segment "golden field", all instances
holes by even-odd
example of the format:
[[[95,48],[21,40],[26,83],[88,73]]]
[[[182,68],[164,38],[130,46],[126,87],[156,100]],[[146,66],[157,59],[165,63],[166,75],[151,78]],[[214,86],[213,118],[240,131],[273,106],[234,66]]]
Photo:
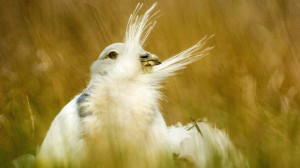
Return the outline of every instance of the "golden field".
[[[300,166],[300,11],[300,2],[296,0],[182,0],[164,0],[157,2],[160,13],[156,26],[146,42],[144,48],[157,55],[163,60],[189,47],[205,36],[215,34],[206,46],[215,46],[208,56],[193,64],[174,77],[168,79],[163,90],[166,96],[161,110],[165,119],[169,125],[179,122],[188,123],[191,118],[206,118],[210,123],[227,132],[236,146],[247,158],[251,167],[291,168]],[[20,1],[0,0],[0,161],[0,167],[10,167],[10,162],[15,158],[26,153],[34,154],[45,136],[51,122],[64,105],[84,89],[89,80],[89,67],[105,47],[112,43],[123,41],[127,20],[139,1],[133,0],[120,1],[90,0],[26,0]],[[152,5],[154,1],[144,1],[143,11]]]

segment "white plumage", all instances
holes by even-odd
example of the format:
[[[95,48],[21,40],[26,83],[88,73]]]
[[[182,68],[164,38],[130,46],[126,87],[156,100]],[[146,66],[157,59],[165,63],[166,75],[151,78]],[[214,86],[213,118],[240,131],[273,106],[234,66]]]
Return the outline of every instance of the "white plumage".
[[[37,159],[40,166],[50,167],[54,165],[65,166],[78,166],[98,157],[102,157],[103,152],[107,154],[111,149],[119,151],[126,149],[127,158],[135,159],[135,166],[127,162],[122,166],[134,167],[138,165],[146,167],[160,166],[159,161],[163,157],[169,160],[175,154],[180,158],[185,158],[197,167],[212,167],[217,165],[225,167],[239,167],[244,164],[242,156],[235,149],[225,133],[202,122],[192,123],[185,126],[180,125],[167,127],[159,109],[159,100],[162,95],[160,91],[162,81],[187,65],[206,55],[211,48],[202,49],[206,39],[205,38],[190,48],[166,60],[161,63],[157,56],[146,51],[141,47],[155,24],[154,15],[150,15],[156,5],[155,4],[141,16],[137,15],[142,5],[139,4],[129,20],[125,36],[124,43],[117,43],[107,46],[91,67],[91,80],[84,92],[78,95],[66,105],[53,121],[45,139],[38,154]],[[145,160],[139,162],[140,158]]]

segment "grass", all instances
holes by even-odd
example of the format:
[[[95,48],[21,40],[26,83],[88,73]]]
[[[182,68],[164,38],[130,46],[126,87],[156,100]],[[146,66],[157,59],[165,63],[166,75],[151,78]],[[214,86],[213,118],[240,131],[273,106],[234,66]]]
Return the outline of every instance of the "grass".
[[[179,122],[190,122],[189,118],[206,118],[210,122],[227,131],[234,143],[248,159],[251,167],[299,167],[300,163],[300,94],[300,61],[299,2],[295,0],[286,1],[282,0],[242,0],[238,1],[228,0],[165,0],[157,3],[162,15],[143,48],[157,55],[163,60],[190,46],[206,35],[216,34],[210,41],[210,46],[215,46],[210,55],[193,64],[176,76],[167,80],[164,92],[168,100],[162,102],[162,111],[165,119],[169,125]],[[25,153],[35,153],[37,146],[40,145],[51,122],[63,106],[84,89],[89,79],[89,67],[107,45],[122,41],[129,16],[134,9],[138,1],[67,0],[63,1],[55,0],[9,1],[1,0],[0,15],[0,167],[9,167],[11,160]],[[154,1],[144,1],[146,10]]]

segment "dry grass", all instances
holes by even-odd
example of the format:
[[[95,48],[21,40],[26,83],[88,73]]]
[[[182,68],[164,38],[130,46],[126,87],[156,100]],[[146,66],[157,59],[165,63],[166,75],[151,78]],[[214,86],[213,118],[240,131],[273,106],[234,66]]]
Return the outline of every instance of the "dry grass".
[[[157,3],[162,15],[146,43],[144,48],[164,59],[194,44],[205,35],[215,34],[209,45],[215,46],[210,55],[199,61],[166,82],[165,92],[168,101],[162,102],[164,116],[169,125],[179,121],[188,122],[190,117],[201,118],[207,117],[210,122],[227,131],[235,144],[247,156],[251,167],[300,167],[300,94],[300,30],[300,2],[296,0],[247,0],[165,0]],[[122,41],[129,15],[135,8],[137,1],[71,0],[37,0],[11,1],[0,0],[0,126],[0,167],[8,167],[12,159],[24,153],[35,153],[37,145],[41,143],[52,120],[65,104],[85,87],[89,79],[89,66],[96,59],[103,48],[112,43]],[[152,1],[145,1],[145,6],[149,7]]]

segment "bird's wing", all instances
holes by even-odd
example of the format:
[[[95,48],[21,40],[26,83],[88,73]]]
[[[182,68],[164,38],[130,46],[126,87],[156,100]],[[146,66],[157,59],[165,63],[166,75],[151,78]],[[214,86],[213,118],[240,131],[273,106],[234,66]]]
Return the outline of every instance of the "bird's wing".
[[[43,142],[40,149],[37,154],[37,160],[38,164],[40,163],[44,164],[51,163],[55,163],[55,162],[59,165],[67,165],[66,161],[71,159],[75,157],[79,154],[84,141],[80,139],[80,135],[81,131],[77,105],[76,103],[79,96],[77,96],[67,104],[55,118],[51,125],[49,130],[47,133],[46,137]],[[66,158],[67,156],[72,158]]]

